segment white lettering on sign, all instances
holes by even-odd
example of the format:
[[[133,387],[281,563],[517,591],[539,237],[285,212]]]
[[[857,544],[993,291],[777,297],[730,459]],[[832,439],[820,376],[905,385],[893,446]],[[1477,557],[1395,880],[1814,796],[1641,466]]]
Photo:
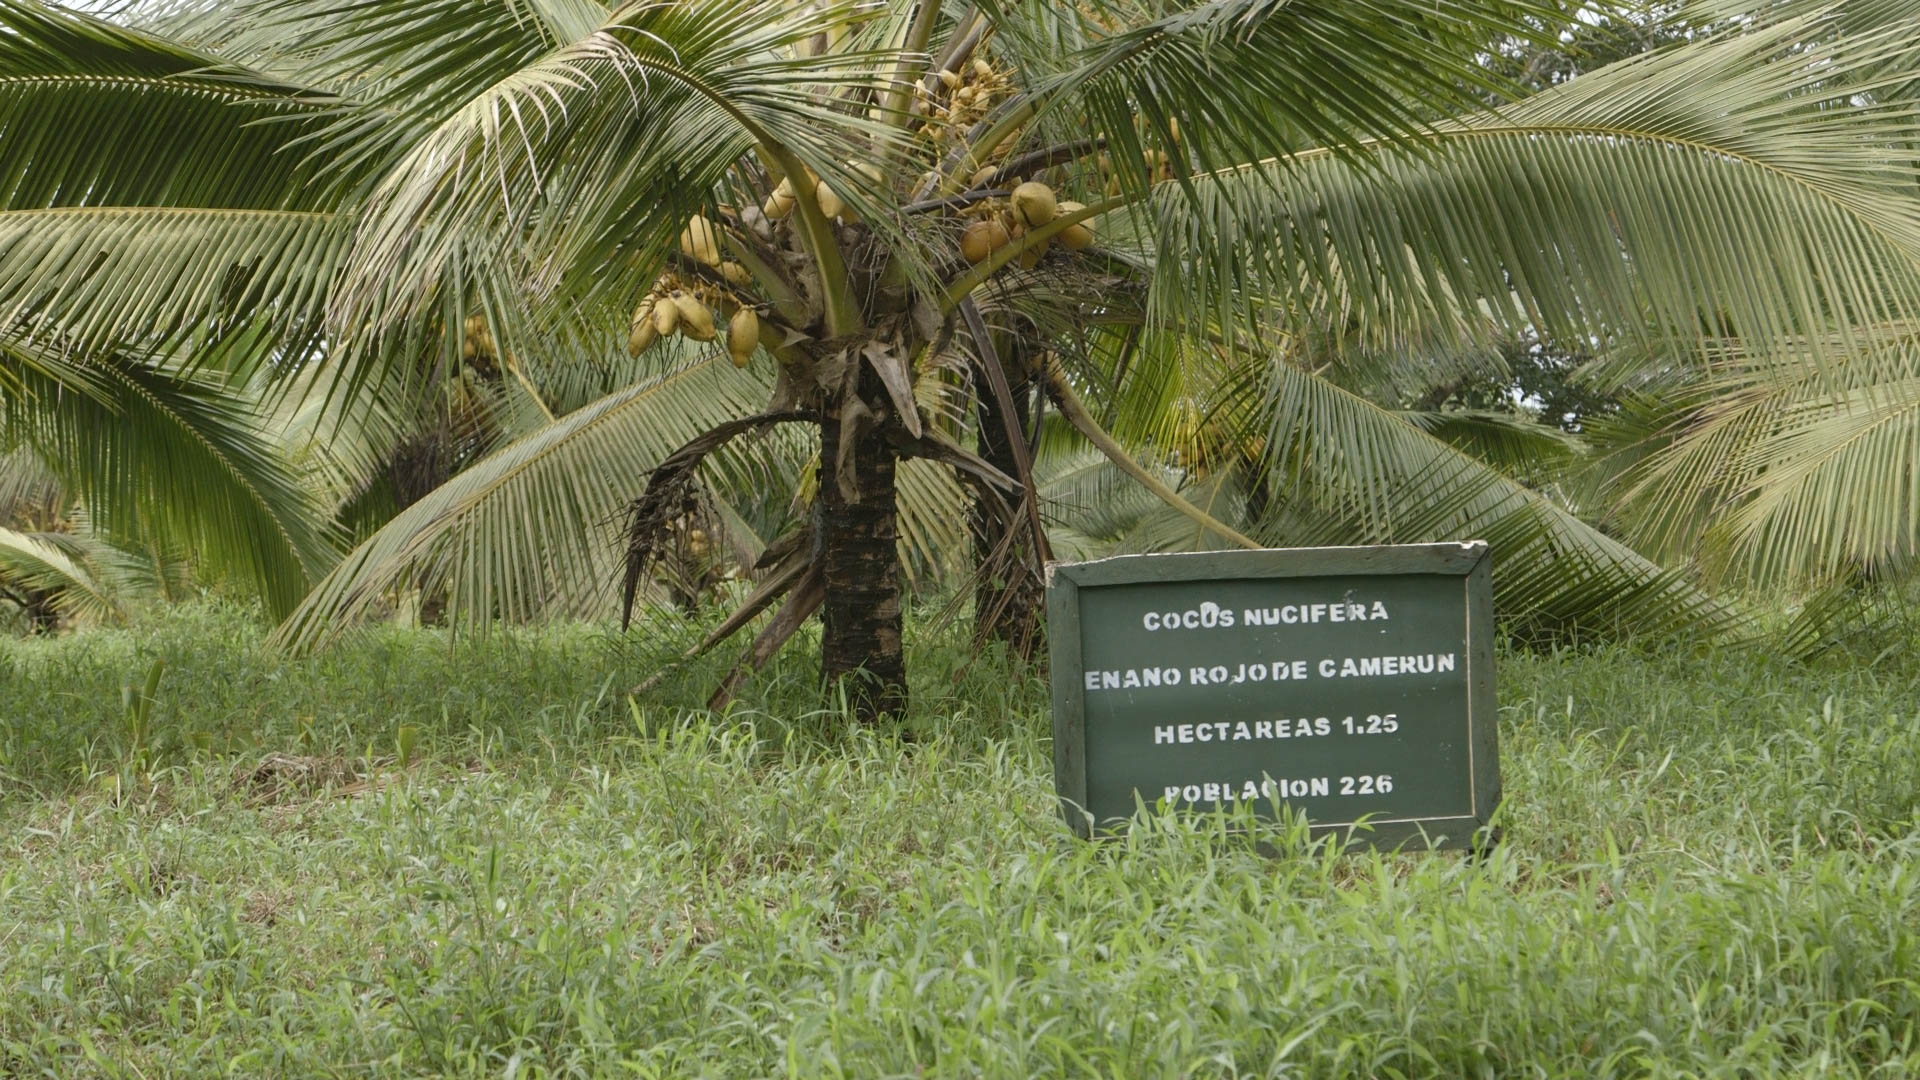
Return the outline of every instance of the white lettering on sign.
[[[1185,744],[1199,742],[1264,741],[1278,739],[1305,738],[1330,735],[1334,727],[1329,717],[1300,717],[1253,721],[1217,721],[1198,723],[1156,725],[1153,730],[1153,742],[1157,745]]]
[[[1233,664],[1193,665],[1186,668],[1164,667],[1089,670],[1083,673],[1083,688],[1089,692],[1144,689],[1182,686],[1234,686],[1250,683],[1308,680],[1311,672],[1324,679],[1386,677],[1454,673],[1458,668],[1457,653],[1325,658],[1311,664],[1306,659],[1242,662]]]
[[[1093,669],[1083,673],[1083,687],[1088,691],[1140,689],[1178,686],[1182,684],[1184,676],[1178,668],[1169,667],[1165,668]]]
[[[1293,799],[1331,796],[1333,788],[1330,777],[1314,777],[1233,781],[1229,780],[1167,785],[1163,787],[1162,798],[1173,803],[1226,802],[1256,799]]]
[[[1388,676],[1453,672],[1456,668],[1456,654],[1429,654],[1344,658],[1339,667],[1339,678]],[[1321,671],[1322,677],[1331,677],[1331,661],[1322,661]]]
[[[1236,617],[1234,612],[1211,601],[1206,601],[1197,608],[1184,611],[1162,612],[1148,612],[1143,615],[1142,622],[1146,631],[1213,629],[1231,628],[1235,626]]]
[[[1239,618],[1247,626],[1274,626],[1324,622],[1383,621],[1389,618],[1386,606],[1378,600],[1367,604],[1348,602],[1299,604],[1243,609]]]
[[[1213,601],[1206,601],[1195,608],[1171,611],[1150,611],[1142,614],[1142,626],[1149,632],[1188,630],[1232,629],[1238,626],[1273,626],[1389,620],[1389,611],[1382,601],[1358,602],[1343,600],[1262,607],[1242,608],[1238,613]]]

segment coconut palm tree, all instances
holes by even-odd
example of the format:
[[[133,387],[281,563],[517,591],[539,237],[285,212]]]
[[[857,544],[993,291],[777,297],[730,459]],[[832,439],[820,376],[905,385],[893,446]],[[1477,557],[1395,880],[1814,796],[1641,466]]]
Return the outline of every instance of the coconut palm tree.
[[[283,641],[316,643],[399,586],[429,584],[471,618],[524,617],[579,603],[610,567],[604,525],[622,511],[628,597],[703,496],[712,462],[746,458],[785,428],[812,432],[811,510],[799,528],[764,545],[761,582],[714,640],[775,609],[742,663],[759,664],[818,609],[825,676],[864,675],[855,698],[870,716],[903,703],[901,522],[934,523],[960,480],[977,494],[983,547],[1044,557],[1050,545],[1032,466],[1034,400],[1213,543],[1486,536],[1496,542],[1505,596],[1543,621],[1711,622],[1715,603],[1478,455],[1354,390],[1353,366],[1466,364],[1516,329],[1538,330],[1596,348],[1688,353],[1733,334],[1756,356],[1844,357],[1835,323],[1898,321],[1919,294],[1920,234],[1900,177],[1911,174],[1912,120],[1849,77],[1909,61],[1915,44],[1894,29],[1836,27],[1828,15],[1753,19],[1505,104],[1483,61],[1498,41],[1539,31],[1527,5],[1315,0],[862,3],[310,0],[132,7],[112,22],[18,0],[0,0],[0,174],[11,179],[0,221],[0,311],[19,340],[60,343],[61,356],[136,355],[257,372],[322,395],[342,425],[392,432],[367,416],[440,387],[485,356],[535,403],[569,373],[612,370],[625,343],[646,376],[550,420],[411,503],[336,565],[281,629]],[[1186,497],[1204,488],[1246,500],[1231,512]]]

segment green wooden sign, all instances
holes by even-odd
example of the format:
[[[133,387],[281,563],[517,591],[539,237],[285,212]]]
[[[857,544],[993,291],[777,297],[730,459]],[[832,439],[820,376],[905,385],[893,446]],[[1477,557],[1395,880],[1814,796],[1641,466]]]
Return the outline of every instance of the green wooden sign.
[[[1499,801],[1489,552],[1485,542],[1129,556],[1049,567],[1048,601],[1054,705],[1056,784],[1067,818],[1085,836],[1163,801],[1203,811],[1249,802],[1265,817],[1282,807],[1304,812],[1316,831],[1353,829],[1358,840],[1393,847],[1409,841],[1464,847],[1484,842],[1483,828]]]

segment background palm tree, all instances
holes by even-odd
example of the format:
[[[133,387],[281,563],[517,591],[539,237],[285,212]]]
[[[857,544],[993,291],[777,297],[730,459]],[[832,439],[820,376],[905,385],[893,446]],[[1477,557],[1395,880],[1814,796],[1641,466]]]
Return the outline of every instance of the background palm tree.
[[[363,536],[282,626],[282,640],[312,645],[404,588],[440,594],[454,618],[523,618],[595,603],[624,555],[630,592],[700,516],[737,535],[764,573],[733,629],[780,605],[744,660],[757,664],[820,608],[826,676],[867,673],[866,714],[903,702],[901,508],[911,564],[951,562],[956,476],[979,493],[975,534],[1004,590],[1049,545],[1029,452],[1061,455],[1056,490],[1094,447],[1191,525],[1185,543],[1350,542],[1484,536],[1495,542],[1503,609],[1541,626],[1715,624],[1725,608],[1501,468],[1541,439],[1482,417],[1410,417],[1377,391],[1487,372],[1501,340],[1531,332],[1611,355],[1697,357],[1732,339],[1751,363],[1841,371],[1871,326],[1902,326],[1917,293],[1911,116],[1881,89],[1912,67],[1914,42],[1873,17],[1711,12],[1691,40],[1530,94],[1489,77],[1488,56],[1544,29],[1529,6],[1411,3],[860,3],[357,2],[133,6],[110,22],[17,0],[0,0],[1,313],[15,371],[82,385],[91,367],[264,387],[272,417],[303,398],[315,433],[294,456],[331,482],[336,512],[388,480],[425,431],[466,432],[443,483],[338,529]],[[328,528],[241,521],[279,496],[197,513],[233,465],[103,484],[209,525],[268,581],[302,583],[325,565]],[[724,348],[674,338],[623,361],[631,323],[675,290],[688,300],[668,321],[741,318],[758,347],[737,371]],[[811,428],[810,512],[783,534],[754,477],[795,456],[789,425]],[[54,414],[60,395],[13,393],[10,432]],[[78,449],[47,433],[25,441],[62,463]],[[1032,422],[1043,395],[1057,420]]]

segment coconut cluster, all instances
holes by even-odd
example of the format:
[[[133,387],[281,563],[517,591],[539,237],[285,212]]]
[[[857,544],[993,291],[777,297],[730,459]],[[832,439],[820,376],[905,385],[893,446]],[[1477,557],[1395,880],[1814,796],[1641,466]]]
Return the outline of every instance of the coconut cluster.
[[[760,164],[771,172],[764,197],[740,207],[721,206],[717,221],[700,214],[689,219],[678,237],[681,255],[701,268],[685,277],[663,276],[634,311],[628,344],[635,356],[675,332],[705,342],[723,335],[735,365],[746,366],[759,345],[785,338],[754,309],[758,274],[779,274],[787,261],[805,259],[801,244],[783,238],[780,226],[810,201],[830,221],[841,226],[859,225],[856,213],[836,184],[853,185],[864,195],[886,195],[893,186],[878,163],[857,160],[829,170],[832,182],[789,157],[763,153]],[[1055,244],[1075,252],[1096,243],[1091,220],[1059,221],[1087,210],[1083,204],[1061,199],[1044,179],[1057,179],[1057,170],[1041,164],[1038,174],[1012,175],[1006,164],[1019,139],[997,139],[975,157],[965,140],[1015,88],[1013,76],[982,56],[930,74],[914,84],[908,100],[915,132],[934,143],[936,160],[977,168],[968,191],[950,200],[927,198],[957,193],[965,170],[954,176],[937,167],[912,186],[915,212],[938,211],[959,227],[958,254],[976,267],[1040,229],[1046,237],[1020,246],[1018,262],[1024,269],[1036,266]]]
[[[484,315],[474,314],[467,317],[464,323],[464,339],[462,351],[463,359],[472,360],[483,357],[492,358],[499,352]]]
[[[670,271],[661,276],[633,312],[628,343],[629,354],[638,357],[663,338],[678,334],[699,342],[711,342],[723,336],[715,312],[726,318],[724,341],[735,367],[745,368],[766,336],[766,328],[754,308],[728,289],[703,280],[690,280]],[[715,269],[731,289],[745,290],[753,278],[742,264],[724,258],[722,228],[704,215],[695,215],[681,232],[679,239],[680,252],[692,261]]]
[[[970,128],[984,118],[995,103],[1014,90],[1013,72],[995,68],[987,59],[979,58],[957,70],[943,69],[916,85],[909,109],[915,117],[921,118],[924,131],[938,142],[957,140]]]
[[[1059,200],[1051,187],[1038,181],[1027,181],[1016,185],[1006,200],[988,200],[976,205],[975,212],[983,216],[967,226],[961,236],[961,254],[969,263],[978,264],[1009,243],[1051,223],[1059,216],[1072,214],[1085,209],[1083,204],[1068,200]],[[1083,250],[1094,242],[1095,236],[1089,221],[1078,221],[1021,253],[1019,261],[1023,268],[1032,268],[1046,253],[1055,238],[1068,250]]]
[[[628,354],[638,357],[661,339],[677,334],[699,342],[709,342],[721,337],[712,305],[734,306],[732,300],[704,282],[688,282],[671,273],[662,277],[634,311],[628,341]],[[751,307],[739,306],[726,325],[725,342],[735,367],[746,367],[762,339],[761,320]]]
[[[679,243],[682,253],[697,262],[715,268],[728,283],[736,288],[745,288],[751,283],[751,275],[742,264],[723,258],[719,226],[702,215],[695,215],[681,233]]]
[[[801,180],[811,191],[824,217],[844,224],[854,224],[858,220],[840,193],[809,168]],[[794,185],[796,178],[789,176],[782,178],[760,208],[760,217],[768,222],[777,222],[790,217],[798,203]],[[863,176],[876,187],[885,187],[884,173],[876,166],[867,162],[848,162],[848,167]]]

